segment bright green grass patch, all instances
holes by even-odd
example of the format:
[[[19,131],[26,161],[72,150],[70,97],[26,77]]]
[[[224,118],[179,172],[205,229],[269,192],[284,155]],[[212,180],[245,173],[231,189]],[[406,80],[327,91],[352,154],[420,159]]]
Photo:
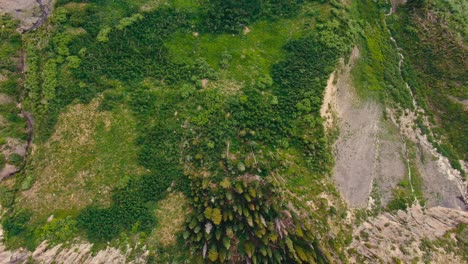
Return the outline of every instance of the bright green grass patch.
[[[140,11],[145,12],[149,12],[161,7],[169,6],[179,10],[190,11],[194,11],[198,8],[200,7],[200,1],[198,0],[148,0],[144,1],[140,1],[145,3],[140,7]]]
[[[177,62],[185,62],[189,59],[196,60],[200,58],[204,59],[214,69],[221,70],[225,69],[221,73],[228,79],[242,80],[247,81],[269,74],[271,66],[283,58],[283,51],[282,47],[291,39],[297,38],[301,35],[303,22],[300,20],[294,20],[282,19],[274,22],[261,21],[252,25],[241,34],[237,35],[227,34],[203,34],[199,35],[195,32],[179,32],[173,35],[169,41],[165,42],[165,46],[169,49],[171,58]]]
[[[199,0],[167,0],[169,1],[165,1],[171,6],[177,9],[188,10],[192,11],[200,6]]]

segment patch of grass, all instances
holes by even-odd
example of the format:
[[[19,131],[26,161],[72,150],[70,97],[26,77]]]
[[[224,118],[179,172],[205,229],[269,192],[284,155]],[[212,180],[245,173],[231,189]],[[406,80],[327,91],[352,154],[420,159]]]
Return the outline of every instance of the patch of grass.
[[[195,60],[201,59],[205,61],[213,68],[220,71],[222,78],[231,79],[252,83],[255,79],[269,74],[272,65],[282,59],[284,55],[282,48],[287,41],[299,37],[304,29],[303,21],[299,20],[282,19],[274,22],[260,21],[248,27],[251,32],[243,34],[212,34],[208,33],[202,34],[195,32],[182,31],[172,36],[164,45],[169,49],[171,58],[176,62],[184,62],[188,59]]]
[[[179,192],[180,193],[170,193],[167,197],[160,201],[158,203],[155,211],[159,224],[153,231],[151,235],[153,240],[159,245],[164,247],[168,246],[173,245],[177,242],[177,234],[184,229],[185,219],[189,209],[187,200],[183,194]]]
[[[60,116],[54,135],[44,144],[39,146],[35,153],[31,157],[31,161],[26,174],[34,177],[36,181],[33,188],[21,194],[21,206],[31,209],[41,217],[56,210],[78,210],[89,204],[94,203],[103,205],[108,203],[110,199],[110,193],[113,188],[122,188],[130,179],[142,174],[143,170],[137,163],[137,157],[138,149],[135,145],[135,122],[127,109],[118,107],[111,112],[102,112],[96,111],[100,101],[96,99],[87,105],[80,104],[71,106]]]
[[[38,244],[43,241],[47,240],[50,246],[62,243],[66,243],[72,241],[72,239],[76,237],[79,231],[77,227],[77,221],[70,216],[67,216],[62,218],[56,217],[49,222],[48,222],[35,231],[35,238]]]
[[[175,261],[184,261],[190,258],[188,250],[184,250],[185,246],[185,242],[182,237],[182,233],[187,215],[190,213],[190,209],[187,199],[184,194],[177,192],[170,192],[165,199],[159,201],[155,206],[155,217],[158,221],[158,225],[152,231],[145,240],[145,244],[149,244],[151,252],[154,252],[148,261],[148,263],[163,263]]]

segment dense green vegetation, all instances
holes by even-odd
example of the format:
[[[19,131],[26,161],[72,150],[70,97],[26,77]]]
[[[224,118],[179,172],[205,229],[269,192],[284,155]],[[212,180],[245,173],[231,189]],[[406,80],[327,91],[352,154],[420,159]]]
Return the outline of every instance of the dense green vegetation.
[[[183,235],[203,254],[199,259],[207,257],[212,262],[229,260],[237,262],[241,262],[247,259],[257,262],[279,263],[288,262],[294,263],[309,262],[327,263],[331,261],[317,242],[312,227],[306,222],[297,221],[302,217],[288,213],[287,206],[278,199],[279,189],[274,187],[274,179],[270,178],[262,179],[257,176],[246,175],[234,180],[225,179],[218,185],[200,177],[192,178],[192,189],[194,197],[193,201],[194,213],[187,219],[188,229]]]
[[[13,31],[15,24],[2,18],[9,31],[2,30],[1,58],[9,58],[23,47],[28,67],[24,82],[24,105],[35,117],[35,142],[37,149],[28,162],[25,173],[15,179],[15,183],[0,188],[1,205],[9,209],[2,220],[7,244],[12,247],[25,246],[32,249],[46,238],[52,245],[71,241],[77,237],[84,237],[98,246],[133,244],[143,247],[147,242],[151,260],[156,263],[186,260],[204,262],[329,263],[344,258],[343,251],[351,240],[348,227],[343,224],[347,212],[329,178],[333,162],[330,135],[324,131],[320,114],[324,88],[339,59],[348,55],[354,43],[359,43],[362,55],[354,69],[354,80],[361,95],[373,96],[393,107],[412,108],[412,99],[404,80],[415,79],[410,85],[421,92],[420,70],[405,63],[403,77],[398,68],[400,59],[385,22],[386,2],[362,0],[345,7],[338,1],[278,0],[239,0],[95,1],[59,0],[52,15],[42,27],[21,37]],[[185,197],[188,208],[183,231],[176,229],[174,244],[163,243],[153,234],[161,224],[156,212],[167,197]],[[409,166],[413,176],[410,182],[404,179],[396,189],[388,210],[404,209],[416,199],[423,204],[421,181],[414,166]],[[0,82],[2,91],[17,95],[17,80],[13,78]],[[446,132],[449,137],[458,138],[463,124],[451,120]],[[439,146],[455,159],[463,148]],[[0,66],[18,79],[15,67],[1,60]],[[12,123],[21,123],[13,109],[8,108]],[[463,114],[450,104],[446,113]],[[399,19],[409,19],[411,12],[408,8]],[[392,24],[396,31],[402,30],[397,19]],[[461,97],[459,86],[452,95]],[[454,21],[464,18],[454,15]]]
[[[418,102],[426,111],[435,127],[434,134],[430,139],[440,152],[449,158],[454,167],[461,170],[458,160],[466,160],[468,148],[465,136],[468,132],[468,115],[461,102],[467,98],[467,83],[466,60],[463,56],[466,51],[464,44],[466,37],[466,29],[461,25],[466,25],[468,10],[465,1],[444,1],[433,0],[424,2],[412,1],[406,6],[400,8],[395,18],[391,22],[391,28],[406,57],[403,67],[405,78],[412,88]],[[425,129],[421,122],[421,128]]]
[[[97,189],[96,183],[118,182],[105,198],[78,204],[69,209],[61,205],[67,196],[60,196],[56,209],[49,211],[28,201],[22,205],[11,201],[11,193],[1,191],[11,209],[4,219],[7,240],[10,246],[26,245],[31,248],[47,238],[52,244],[66,242],[80,235],[99,245],[109,241],[145,240],[158,223],[154,211],[169,192],[183,192],[189,199],[192,211],[187,217],[186,233],[179,233],[178,243],[189,243],[194,252],[178,251],[172,259],[204,256],[205,261],[331,262],[333,258],[343,258],[340,252],[348,239],[337,242],[321,235],[332,231],[326,217],[344,217],[338,210],[345,207],[338,204],[332,209],[316,195],[327,191],[338,197],[331,184],[324,184],[332,164],[330,141],[323,129],[319,111],[326,82],[338,59],[348,53],[357,30],[344,7],[336,1],[329,3],[293,0],[244,1],[167,1],[167,3],[136,1],[58,1],[54,13],[42,27],[24,37],[28,68],[25,83],[26,96],[24,104],[36,115],[36,143],[42,144],[30,163],[25,177],[17,179],[17,195],[41,198],[45,191],[30,192],[36,171],[49,171],[66,178],[65,185]],[[108,169],[114,156],[102,152],[101,143],[108,142],[108,131],[116,133],[116,138],[126,134],[114,129],[110,118],[126,113],[126,108],[131,112],[136,139],[134,143],[135,159],[143,169],[134,175],[115,175],[100,173],[92,159],[98,157]],[[64,159],[72,165],[63,172],[57,168],[41,167],[39,163],[54,151],[62,151],[58,144],[61,140],[67,140],[66,146],[74,153],[82,153],[75,144],[85,143],[88,150],[97,155],[83,153],[76,162]],[[102,114],[93,114],[101,123],[84,122],[84,126],[78,129],[86,135],[75,140],[65,122],[82,122],[82,113],[73,114],[68,111],[90,111],[96,102]],[[174,249],[157,246],[151,258],[156,261],[169,258],[156,252]],[[79,182],[80,178],[95,174],[98,180]],[[87,172],[79,171],[78,162],[91,166]],[[320,212],[312,212],[308,201],[316,202]],[[338,236],[345,236],[345,230],[337,226]],[[67,194],[69,187],[55,186]],[[96,133],[95,139],[89,140],[88,133]],[[51,222],[45,221],[50,214],[55,214]],[[289,188],[289,194],[281,194],[284,188]],[[115,172],[126,171],[121,169],[111,169]],[[226,189],[233,197],[226,197]]]
[[[377,4],[372,4],[373,1],[355,1],[353,10],[356,17],[363,18],[362,27],[364,32],[360,41],[360,46],[361,58],[353,69],[354,81],[361,96],[365,97],[369,96],[377,98],[383,103],[394,106],[411,109],[413,108],[411,95],[406,88],[404,81],[398,68],[400,58],[394,43],[390,39],[391,36],[387,29],[385,21],[385,14],[388,13],[389,6],[386,1],[378,1]]]

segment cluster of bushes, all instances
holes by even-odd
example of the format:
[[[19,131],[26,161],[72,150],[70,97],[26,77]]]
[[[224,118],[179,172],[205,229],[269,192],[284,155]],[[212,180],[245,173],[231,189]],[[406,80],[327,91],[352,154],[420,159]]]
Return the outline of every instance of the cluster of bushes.
[[[137,190],[131,188],[135,188],[138,186],[129,186],[124,189],[117,192],[113,195],[112,204],[109,208],[97,208],[92,206],[84,209],[77,218],[77,226],[80,228],[85,230],[89,240],[93,242],[102,242],[109,241],[118,236],[123,231],[129,230],[135,226],[137,231],[144,231],[149,230],[152,225],[154,225],[155,221],[154,217],[148,209],[145,204],[144,198],[137,193]]]
[[[131,81],[135,82],[140,80],[144,77],[149,76],[163,81],[174,82],[182,78],[177,73],[183,70],[172,64],[167,58],[166,48],[164,46],[163,39],[169,34],[185,26],[187,22],[187,15],[172,9],[158,9],[157,11],[146,14],[138,20],[124,27],[117,27],[109,31],[106,36],[107,41],[96,41],[93,39],[88,39],[91,45],[86,45],[86,51],[83,52],[81,67],[73,71],[77,79],[98,81],[103,75],[110,79],[121,80],[127,82]],[[75,44],[72,50],[79,50],[84,46],[82,42]]]
[[[324,31],[327,33],[308,36],[292,41],[286,45],[286,50],[288,53],[286,60],[273,66],[272,75],[275,82],[274,91],[278,98],[278,119],[285,120],[291,120],[296,128],[291,134],[303,145],[306,159],[314,170],[319,173],[327,173],[332,158],[328,146],[326,137],[323,130],[322,123],[319,113],[323,98],[323,91],[329,76],[333,70],[338,58],[346,52],[348,47],[347,40],[340,38],[337,34],[337,40],[341,43],[335,43],[332,47],[325,41],[327,34],[336,34],[332,32]]]
[[[31,217],[32,213],[28,211],[24,210],[23,210],[16,212],[8,217],[7,217],[2,221],[2,225],[5,231],[5,235],[7,239],[12,237],[17,236],[23,233],[25,233],[29,230],[26,224],[27,224]]]
[[[6,245],[15,247],[20,246],[25,246],[30,250],[34,250],[37,246],[39,244],[46,240],[48,241],[49,245],[53,245],[70,242],[72,239],[76,238],[80,231],[78,228],[77,222],[72,216],[59,216],[52,219],[40,227],[36,226],[32,223],[33,219],[33,212],[26,209],[13,210],[13,209],[2,216],[2,227],[5,231]],[[1,197],[2,201],[5,197]]]
[[[28,210],[20,209],[18,210],[11,210],[6,214],[2,216],[2,226],[7,245],[21,246],[25,246],[29,248],[29,249],[34,248],[33,245],[35,243],[34,234],[34,228],[32,228],[30,224],[30,220],[32,216],[32,212]]]
[[[229,106],[230,111],[239,131],[243,131],[246,133],[245,138],[262,143],[266,145],[273,145],[277,144],[277,141],[287,136],[289,129],[290,119],[284,119],[277,113],[280,111],[279,100],[276,96],[270,93],[263,92],[257,88],[253,87],[244,88],[243,94],[237,100],[233,100]],[[250,133],[245,132],[250,131]]]

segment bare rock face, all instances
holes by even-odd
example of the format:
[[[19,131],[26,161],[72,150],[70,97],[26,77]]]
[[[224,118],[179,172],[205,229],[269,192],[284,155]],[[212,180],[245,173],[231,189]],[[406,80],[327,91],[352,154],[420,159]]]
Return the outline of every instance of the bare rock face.
[[[333,170],[333,178],[345,201],[353,208],[369,208],[373,206],[373,201],[370,196],[373,186],[377,186],[377,191],[381,202],[375,206],[384,208],[393,197],[393,190],[401,180],[411,178],[409,166],[414,165],[423,181],[422,190],[428,207],[441,206],[466,210],[464,201],[468,201],[468,194],[467,183],[463,181],[458,171],[452,168],[448,159],[437,152],[424,134],[416,126],[416,114],[406,109],[402,115],[393,109],[386,109],[380,104],[374,100],[360,97],[352,82],[351,71],[354,63],[359,57],[359,50],[354,48],[347,64],[342,63],[335,72],[331,75],[324,93],[324,102],[320,112],[327,130],[338,128],[339,136],[334,145],[335,166]],[[411,141],[416,147],[416,158],[409,159],[407,141]]]
[[[93,245],[89,243],[79,243],[68,246],[58,245],[53,247],[49,247],[46,240],[42,243],[32,252],[22,248],[15,250],[8,250],[3,243],[3,231],[0,227],[0,264],[31,263],[30,261],[36,261],[32,263],[41,263],[48,264],[54,263],[61,264],[75,263],[86,264],[102,264],[107,263],[111,264],[128,263],[146,263],[148,256],[148,250],[143,250],[136,258],[130,259],[128,258],[133,249],[127,248],[126,253],[116,248],[108,247],[95,253],[91,250]]]
[[[27,30],[31,28],[46,17],[49,13],[50,8],[54,0],[0,0],[0,14],[5,13],[10,15],[21,22],[20,30]]]
[[[432,241],[443,235],[448,231],[463,223],[468,224],[468,214],[467,212],[449,208],[439,207],[424,209],[417,205],[408,209],[407,212],[399,211],[395,214],[386,213],[366,221],[353,231],[354,238],[349,248],[355,248],[359,254],[365,257],[367,263],[375,263],[379,261],[386,263],[393,263],[394,259],[399,259],[405,263],[410,263],[416,258],[422,261],[424,253],[421,249],[422,240]],[[463,261],[456,256],[447,253],[444,257],[444,252],[434,252],[431,262],[439,258],[444,258],[446,263],[463,263]],[[351,259],[352,263],[360,262],[355,259]]]
[[[347,65],[343,65],[331,75],[324,96],[324,103],[321,110],[321,115],[325,122],[326,129],[332,129],[335,125],[339,130],[339,136],[334,145],[335,166],[333,172],[333,176],[338,188],[346,201],[352,207],[364,208],[368,207],[370,195],[373,183],[376,182],[381,188],[382,203],[385,205],[391,198],[393,189],[401,179],[405,177],[406,171],[406,166],[402,158],[403,143],[399,137],[394,135],[398,133],[396,128],[382,120],[383,109],[377,102],[360,98],[352,84],[351,70],[355,61],[359,58],[359,50],[354,48]],[[390,129],[394,129],[397,133],[389,133]]]

